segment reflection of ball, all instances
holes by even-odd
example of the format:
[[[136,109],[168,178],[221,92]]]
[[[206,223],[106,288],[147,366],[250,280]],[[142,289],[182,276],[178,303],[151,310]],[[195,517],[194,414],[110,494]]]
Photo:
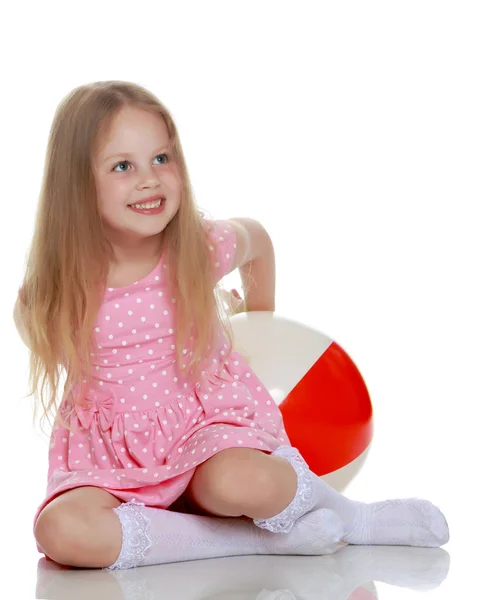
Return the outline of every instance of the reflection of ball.
[[[325,478],[335,489],[344,489],[363,464],[372,438],[372,407],[366,386],[357,368],[344,350],[328,337],[314,329],[271,312],[257,312],[239,313],[231,318],[235,349],[246,356],[253,370],[262,381],[280,408],[291,444],[300,451],[313,472]]]

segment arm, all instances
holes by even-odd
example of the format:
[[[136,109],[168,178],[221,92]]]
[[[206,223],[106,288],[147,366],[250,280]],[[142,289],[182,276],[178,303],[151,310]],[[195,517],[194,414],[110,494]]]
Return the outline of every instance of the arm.
[[[274,249],[271,238],[263,226],[257,220],[245,218],[235,218],[227,220],[236,232],[236,251],[231,270],[239,269],[245,296],[246,311],[275,311],[275,278],[276,274]]]

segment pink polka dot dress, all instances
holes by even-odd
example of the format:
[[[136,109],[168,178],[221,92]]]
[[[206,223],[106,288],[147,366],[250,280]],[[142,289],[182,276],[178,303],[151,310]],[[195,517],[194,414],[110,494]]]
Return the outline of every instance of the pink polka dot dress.
[[[203,374],[199,380],[189,381],[177,367],[175,339],[174,300],[166,286],[165,270],[167,266],[162,259],[147,277],[124,288],[107,288],[95,325],[101,361],[93,366],[94,385],[86,397],[86,407],[76,407],[69,420],[73,433],[55,423],[50,442],[47,493],[35,515],[34,523],[44,507],[61,492],[81,486],[95,486],[105,489],[124,503],[134,498],[152,507],[167,508],[185,492],[197,466],[226,448],[250,448],[271,452],[281,445],[289,445],[280,410],[241,354],[233,351],[219,378],[214,368],[227,351],[227,337],[220,331],[210,371]],[[229,271],[235,252],[235,232],[227,221],[213,221],[210,249],[216,253],[217,282]],[[63,415],[69,406],[69,397],[65,396],[60,406]]]

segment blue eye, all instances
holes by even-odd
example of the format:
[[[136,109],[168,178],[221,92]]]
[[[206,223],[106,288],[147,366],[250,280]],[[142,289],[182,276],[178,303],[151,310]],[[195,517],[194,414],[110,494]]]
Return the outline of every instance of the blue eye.
[[[118,166],[126,164],[130,164],[131,163],[127,160],[123,161],[122,161],[116,164],[114,168],[112,170],[114,171]],[[169,161],[169,159],[167,154],[158,154],[156,158],[160,157],[161,156],[167,157]],[[126,172],[124,171],[126,170],[122,170],[118,172]],[[166,163],[161,163],[164,164]],[[115,171],[117,172],[119,171]]]

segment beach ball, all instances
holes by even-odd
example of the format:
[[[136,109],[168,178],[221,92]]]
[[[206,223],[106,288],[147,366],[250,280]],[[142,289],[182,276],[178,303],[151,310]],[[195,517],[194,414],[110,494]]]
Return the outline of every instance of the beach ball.
[[[324,479],[337,490],[342,491],[351,482],[365,462],[373,435],[372,406],[366,385],[357,367],[347,353],[333,340],[314,328],[295,320],[267,311],[252,311],[236,314],[230,318],[234,336],[234,348],[247,359],[252,369],[266,387],[281,411],[286,431],[293,447],[298,449],[313,472]]]

